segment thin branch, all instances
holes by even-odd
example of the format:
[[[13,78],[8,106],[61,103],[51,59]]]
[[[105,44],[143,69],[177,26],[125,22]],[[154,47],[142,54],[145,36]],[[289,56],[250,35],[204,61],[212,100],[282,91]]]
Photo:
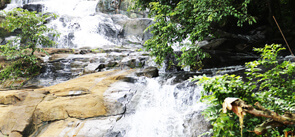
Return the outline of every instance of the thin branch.
[[[282,36],[283,36],[283,38],[285,41],[290,52],[293,57],[294,55],[285,37],[277,21],[275,17],[273,15],[273,18],[280,31]]]

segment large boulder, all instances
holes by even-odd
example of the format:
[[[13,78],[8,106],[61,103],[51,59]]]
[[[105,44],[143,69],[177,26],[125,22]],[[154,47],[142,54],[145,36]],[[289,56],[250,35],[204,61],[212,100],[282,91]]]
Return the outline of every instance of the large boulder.
[[[110,22],[101,22],[98,24],[97,33],[98,33],[104,36],[105,38],[114,43],[118,43],[118,39],[122,38],[123,30],[123,28],[119,25],[114,24]]]
[[[133,44],[131,43],[143,44],[144,42],[152,37],[152,35],[149,30],[146,31],[147,28],[154,23],[152,19],[146,18],[144,18],[130,19],[123,15],[113,15],[112,18],[115,24],[120,24],[118,25],[123,26],[123,32],[122,36],[124,39],[123,45],[126,44]]]
[[[35,125],[33,121],[33,114],[38,104],[42,101],[44,97],[47,93],[42,91],[38,92],[30,90],[20,90],[18,91],[1,91],[0,94],[0,131],[1,131],[0,136],[12,136],[19,137],[24,136],[28,136],[35,128],[36,130]]]
[[[42,11],[44,7],[44,5],[40,4],[25,4],[24,6],[23,4],[23,9],[27,9],[25,10],[31,11],[42,12]]]
[[[39,89],[31,90],[5,91],[0,91],[0,136],[13,136],[17,137],[34,135],[35,136],[60,136],[72,134],[71,136],[76,134],[91,135],[88,131],[95,122],[102,122],[101,126],[106,125],[105,133],[109,129],[111,124],[123,114],[124,110],[124,105],[120,105],[116,100],[123,100],[119,98],[125,98],[121,91],[118,95],[105,95],[103,94],[107,90],[109,94],[113,93],[114,90],[109,90],[109,87],[116,82],[121,81],[126,79],[126,76],[134,72],[136,70],[127,70],[125,71],[107,71],[88,75],[49,87]],[[99,136],[104,133],[94,130],[90,133]],[[68,132],[70,128],[74,128],[74,132]],[[114,108],[111,104],[119,104]],[[73,125],[75,127],[67,126],[69,125]],[[108,123],[109,120],[113,121]],[[100,117],[106,117],[104,118],[98,118]]]
[[[145,76],[151,78],[160,76],[159,75],[158,68],[156,67],[148,67],[144,69],[143,70],[136,73],[138,77],[139,76]]]

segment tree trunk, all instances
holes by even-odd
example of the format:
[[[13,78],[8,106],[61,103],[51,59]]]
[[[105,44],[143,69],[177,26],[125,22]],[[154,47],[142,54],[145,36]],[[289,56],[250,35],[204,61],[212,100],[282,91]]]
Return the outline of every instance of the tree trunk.
[[[255,105],[257,109],[256,110],[253,106],[246,104],[243,100],[236,98],[226,98],[223,104],[223,110],[225,113],[227,109],[234,111],[237,115],[238,115],[235,111],[237,107],[243,111],[239,112],[240,114],[243,112],[251,114],[257,117],[261,117],[270,118],[260,125],[256,126],[253,132],[258,135],[262,135],[262,134],[266,133],[267,129],[272,128],[279,127],[287,125],[295,125],[295,114],[293,113],[287,112],[286,111],[284,115],[280,115],[277,113],[273,111],[266,109],[257,102],[253,105]]]

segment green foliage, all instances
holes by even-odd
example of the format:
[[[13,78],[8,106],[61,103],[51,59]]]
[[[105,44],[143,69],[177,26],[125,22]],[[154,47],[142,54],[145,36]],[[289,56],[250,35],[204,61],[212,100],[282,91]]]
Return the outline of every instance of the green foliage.
[[[16,79],[18,77],[23,77],[34,76],[38,74],[41,67],[41,66],[36,64],[37,60],[38,59],[34,58],[36,60],[32,61],[32,59],[27,59],[21,58],[23,59],[17,59],[19,60],[15,61],[10,65],[1,70],[0,77],[1,80],[12,79]]]
[[[192,80],[199,80],[198,84],[202,84],[203,88],[201,101],[206,102],[210,106],[204,111],[204,115],[211,121],[213,128],[214,136],[239,136],[239,130],[238,117],[232,113],[222,114],[221,110],[224,99],[228,97],[236,97],[242,99],[248,104],[253,104],[257,101],[267,109],[275,111],[279,114],[283,114],[285,112],[295,113],[295,82],[294,78],[295,74],[295,63],[288,61],[279,61],[278,52],[285,49],[280,47],[280,45],[274,44],[272,45],[267,45],[263,48],[256,48],[255,51],[261,52],[261,58],[262,59],[246,63],[246,73],[247,77],[243,79],[239,76],[226,74],[226,75],[211,77],[196,77]],[[244,122],[244,135],[249,136],[255,136],[255,134],[246,131],[253,131],[255,126],[262,123],[265,119],[251,116],[252,115],[246,115]],[[286,127],[274,129],[270,129],[266,136],[278,136],[283,133],[283,129],[294,129],[294,125]]]
[[[233,1],[229,0],[176,0],[169,1],[161,0],[150,0],[146,1],[136,0],[136,5],[142,8],[150,8],[150,15],[154,17],[155,23],[151,25],[153,37],[145,43],[146,50],[150,50],[152,56],[153,55],[156,56],[156,62],[160,64],[164,61],[165,57],[169,54],[172,54],[176,56],[173,52],[172,46],[179,42],[179,47],[185,47],[184,53],[187,52],[189,53],[182,55],[178,57],[181,63],[177,65],[189,65],[194,67],[199,66],[201,60],[208,56],[201,51],[198,47],[197,40],[202,40],[206,37],[214,35],[217,30],[216,24],[222,25],[229,18],[233,17],[237,19],[237,25],[242,27],[244,23],[251,24],[256,21],[254,17],[250,16],[247,11],[247,7],[250,2],[250,0]],[[180,43],[187,39],[192,42],[190,44],[184,44]]]
[[[250,70],[246,73],[249,77],[247,78],[251,81],[255,81],[255,89],[259,91],[254,95],[257,97],[257,101],[265,103],[267,109],[271,109],[275,111],[280,113],[286,111],[295,111],[295,101],[294,103],[295,96],[295,91],[294,93],[295,85],[294,75],[295,73],[295,64],[288,61],[279,62],[277,59],[277,55],[279,51],[286,49],[282,48],[278,45],[273,45],[269,46],[267,45],[262,49],[254,49],[257,51],[262,53],[261,58],[263,59],[256,61],[246,63],[246,67]]]
[[[5,20],[1,22],[0,27],[3,28],[9,32],[14,32],[19,31],[16,37],[9,41],[4,45],[0,45],[0,55],[13,62],[11,65],[4,69],[0,73],[0,79],[3,80],[11,78],[15,78],[19,76],[29,76],[35,72],[39,72],[40,66],[38,66],[38,62],[37,58],[34,54],[35,51],[42,52],[46,52],[42,49],[36,47],[39,45],[46,46],[52,46],[56,43],[46,35],[50,33],[54,37],[58,36],[57,32],[50,28],[49,28],[44,24],[48,18],[54,17],[56,16],[52,14],[48,15],[42,15],[42,13],[31,12],[20,8],[17,8],[8,12],[4,12]]]

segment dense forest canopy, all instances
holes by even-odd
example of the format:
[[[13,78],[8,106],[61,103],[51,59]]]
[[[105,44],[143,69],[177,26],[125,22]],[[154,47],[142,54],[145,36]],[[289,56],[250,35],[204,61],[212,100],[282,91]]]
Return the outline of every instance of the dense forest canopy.
[[[155,18],[155,24],[152,26],[154,37],[145,43],[146,48],[151,51],[151,54],[157,57],[156,62],[160,64],[164,61],[165,57],[170,54],[177,56],[173,51],[172,45],[187,39],[193,42],[189,44],[180,44],[180,47],[184,46],[183,51],[190,54],[186,54],[178,55],[180,61],[179,65],[200,66],[202,59],[206,57],[199,49],[198,42],[206,38],[216,38],[221,37],[234,38],[235,35],[242,34],[246,35],[258,28],[265,33],[265,37],[262,42],[250,43],[246,41],[242,42],[252,47],[260,47],[267,43],[269,44],[276,43],[283,43],[281,35],[273,19],[273,15],[277,19],[292,46],[295,41],[291,39],[294,34],[291,30],[294,28],[295,12],[294,8],[295,4],[295,0],[267,0],[263,1],[245,0],[172,0],[168,1],[164,0],[149,0],[143,1],[139,0],[135,0],[136,6],[142,9],[150,8],[150,15]]]

